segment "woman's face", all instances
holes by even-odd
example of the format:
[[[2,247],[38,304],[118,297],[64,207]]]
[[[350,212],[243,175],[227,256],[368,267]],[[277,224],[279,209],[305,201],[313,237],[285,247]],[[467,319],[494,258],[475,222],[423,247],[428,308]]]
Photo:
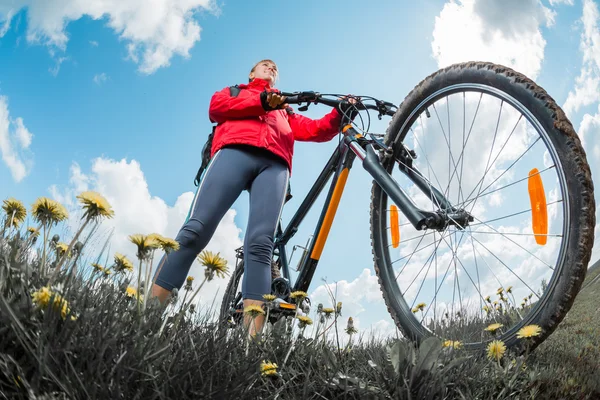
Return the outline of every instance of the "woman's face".
[[[263,61],[258,64],[255,68],[253,72],[250,73],[250,79],[258,78],[259,79],[263,79],[269,81],[271,86],[273,86],[277,77],[278,72],[277,70],[277,66],[273,63],[267,61]]]

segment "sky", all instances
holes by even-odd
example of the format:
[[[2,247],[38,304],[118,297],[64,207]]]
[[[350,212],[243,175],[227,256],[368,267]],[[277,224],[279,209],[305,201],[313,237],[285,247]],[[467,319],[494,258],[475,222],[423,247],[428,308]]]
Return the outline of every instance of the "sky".
[[[110,251],[119,251],[135,258],[135,248],[126,238],[131,234],[156,232],[174,238],[187,214],[196,189],[193,180],[200,162],[200,152],[210,130],[208,107],[212,93],[227,86],[246,82],[250,67],[265,57],[277,62],[280,74],[277,87],[284,91],[308,90],[373,96],[398,104],[426,76],[457,61],[482,60],[506,64],[534,79],[562,106],[581,138],[595,178],[598,174],[600,115],[600,5],[594,0],[464,0],[304,2],[229,2],[206,0],[155,0],[151,5],[141,0],[96,2],[24,0],[0,0],[0,198],[15,197],[29,206],[38,196],[50,196],[76,211],[76,195],[84,190],[96,190],[108,199],[116,213],[115,218],[103,223],[92,244],[99,250],[113,228]],[[369,216],[371,177],[355,163],[309,293],[314,304],[330,302],[324,283],[331,284],[344,305],[343,316],[353,316],[358,329],[389,333],[395,330],[380,293],[371,253]],[[291,217],[338,143],[336,138],[328,143],[296,143],[291,181],[293,199],[285,206],[282,216],[284,223]],[[244,192],[224,218],[206,249],[220,252],[233,266],[235,249],[242,244],[248,213],[248,195]],[[324,200],[322,196],[288,246],[305,244],[313,230]],[[201,293],[201,304],[219,303],[226,281],[214,280]],[[304,115],[317,119],[330,110],[325,105],[312,106]],[[61,233],[68,238],[79,224],[76,212]],[[384,133],[389,121],[372,119],[371,131]],[[196,262],[189,274],[201,278],[204,272]],[[599,259],[597,245],[591,261]]]

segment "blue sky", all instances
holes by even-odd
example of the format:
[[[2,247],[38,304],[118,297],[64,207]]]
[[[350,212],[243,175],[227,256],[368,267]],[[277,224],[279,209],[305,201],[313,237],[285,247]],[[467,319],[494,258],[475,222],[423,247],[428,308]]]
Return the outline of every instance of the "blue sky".
[[[599,94],[584,94],[585,83],[579,77],[600,79],[600,59],[596,3],[589,0],[510,1],[498,10],[487,0],[456,2],[437,1],[321,2],[220,2],[205,8],[207,1],[159,1],[164,8],[147,11],[143,2],[125,2],[127,8],[112,4],[76,6],[74,2],[27,2],[28,8],[19,2],[0,0],[0,94],[8,108],[9,131],[1,132],[12,145],[1,149],[4,162],[0,164],[0,198],[15,197],[29,205],[40,195],[52,196],[69,204],[79,188],[105,189],[121,213],[111,223],[122,235],[115,239],[114,248],[135,254],[123,234],[156,231],[174,236],[185,215],[194,190],[193,179],[200,161],[200,150],[211,128],[207,112],[211,94],[225,86],[245,82],[250,67],[261,58],[275,59],[280,71],[279,88],[286,91],[305,90],[372,95],[398,104],[421,79],[450,62],[483,59],[511,64],[536,80],[563,106],[572,93],[568,115],[578,131],[586,117],[585,144],[589,159],[593,158],[600,124]],[[361,325],[389,329],[392,323],[382,302],[373,271],[369,235],[369,202],[371,181],[356,163],[311,289],[316,290],[324,276],[329,282],[343,281],[344,301],[354,308]],[[284,222],[299,203],[336,145],[337,139],[325,144],[296,143],[292,184],[294,198],[284,209]],[[243,194],[210,247],[222,251],[232,261],[232,249],[241,243],[247,216],[247,195]],[[312,230],[321,208],[315,208],[291,244],[304,244]],[[585,27],[591,27],[589,57],[586,65],[581,45]],[[19,120],[32,137],[29,147],[19,145]],[[16,177],[9,155],[21,161],[26,172]],[[319,117],[329,110],[324,106],[313,106],[305,115]],[[373,123],[372,129],[383,133],[388,121]],[[173,13],[174,7],[187,7],[188,14]],[[480,21],[481,28],[468,27],[465,21]],[[189,33],[201,26],[199,38]],[[323,288],[314,294],[323,299]],[[593,173],[599,171],[593,160]]]

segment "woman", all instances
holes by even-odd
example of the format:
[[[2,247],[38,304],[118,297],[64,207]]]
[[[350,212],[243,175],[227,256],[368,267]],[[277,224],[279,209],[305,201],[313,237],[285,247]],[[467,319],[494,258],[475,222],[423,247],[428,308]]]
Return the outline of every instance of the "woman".
[[[342,111],[334,109],[322,118],[314,120],[294,113],[274,87],[278,72],[276,64],[270,60],[262,60],[251,69],[248,84],[241,84],[239,93],[233,97],[228,87],[212,95],[209,111],[210,120],[217,124],[211,150],[212,159],[200,186],[188,220],[175,237],[181,248],[161,260],[154,276],[152,295],[164,302],[173,288],[181,288],[195,258],[207,245],[223,216],[244,190],[248,190],[250,195],[249,218],[244,243],[244,257],[245,271],[242,284],[243,306],[263,305],[263,294],[271,293],[271,262],[275,233],[287,191],[288,181],[292,168],[293,145],[295,140],[321,142],[329,141],[337,135],[342,116],[351,107],[348,102],[343,102]],[[251,335],[261,331],[265,317],[256,318],[250,330]]]

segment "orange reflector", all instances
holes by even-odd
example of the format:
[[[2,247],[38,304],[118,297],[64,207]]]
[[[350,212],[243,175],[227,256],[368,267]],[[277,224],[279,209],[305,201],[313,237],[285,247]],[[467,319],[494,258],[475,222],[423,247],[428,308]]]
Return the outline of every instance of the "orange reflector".
[[[280,303],[279,306],[280,308],[291,309],[296,309],[296,306],[294,304]]]
[[[390,222],[390,226],[392,241],[392,247],[397,248],[400,242],[399,222],[398,211],[397,207],[395,205],[391,205],[390,214],[389,212]]]
[[[545,193],[541,177],[537,168],[533,168],[529,173],[528,184],[528,190],[531,204],[532,214],[532,225],[536,243],[540,245],[545,245],[547,241],[548,226],[547,207]]]

